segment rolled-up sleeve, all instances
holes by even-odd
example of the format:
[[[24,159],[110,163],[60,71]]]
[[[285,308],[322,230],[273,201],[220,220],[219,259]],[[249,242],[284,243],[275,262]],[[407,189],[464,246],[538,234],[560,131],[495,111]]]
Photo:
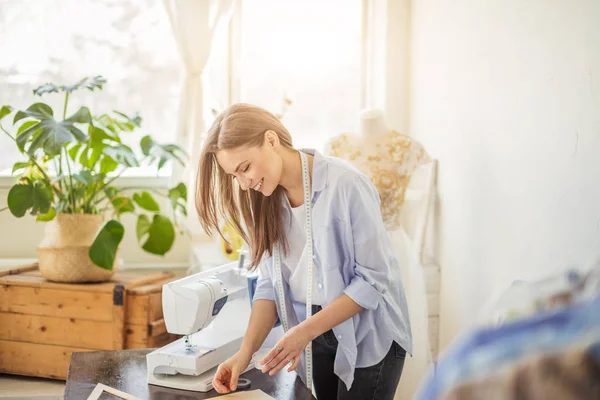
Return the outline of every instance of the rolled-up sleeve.
[[[347,185],[347,196],[354,246],[355,265],[354,276],[344,292],[363,308],[373,310],[377,308],[382,297],[389,287],[389,268],[393,263],[394,257],[391,246],[385,230],[380,210],[380,202],[377,190],[366,176],[358,175]]]
[[[264,299],[268,300],[275,301],[275,294],[271,278],[270,277],[264,261],[261,261],[259,267],[259,271],[256,289],[252,300],[253,302],[260,299]]]

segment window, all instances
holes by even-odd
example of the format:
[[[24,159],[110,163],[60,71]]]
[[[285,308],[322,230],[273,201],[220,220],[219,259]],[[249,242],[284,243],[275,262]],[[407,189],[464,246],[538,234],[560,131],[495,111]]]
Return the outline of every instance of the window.
[[[41,99],[32,94],[32,89],[44,83],[71,84],[86,76],[103,75],[108,81],[101,92],[78,91],[71,96],[69,110],[74,113],[82,104],[88,106],[95,115],[112,110],[119,110],[129,115],[139,112],[143,119],[139,136],[129,138],[128,144],[135,149],[143,135],[150,134],[161,142],[174,142],[180,89],[181,70],[179,58],[166,11],[161,0],[89,0],[84,3],[76,0],[0,0],[0,105],[8,104],[24,108]],[[16,160],[21,157],[14,148],[14,143],[0,131],[0,159]],[[64,98],[60,95],[50,94],[43,97],[56,111],[61,109]],[[132,171],[136,175],[148,175],[149,171]],[[3,120],[3,126],[9,125],[9,121]]]
[[[292,135],[296,148],[310,147],[321,150],[327,139],[343,132],[355,131],[361,103],[361,49],[362,27],[362,0],[306,0],[302,1],[280,0],[243,0],[239,19],[238,38],[239,48],[234,44],[233,54],[239,58],[234,71],[234,93],[234,100],[256,104],[277,114],[283,111],[285,99],[289,98],[292,102],[285,113],[282,120]]]

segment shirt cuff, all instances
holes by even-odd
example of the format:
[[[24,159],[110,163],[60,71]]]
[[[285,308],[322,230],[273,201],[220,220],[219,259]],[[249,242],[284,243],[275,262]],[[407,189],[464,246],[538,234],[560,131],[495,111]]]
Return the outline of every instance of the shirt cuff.
[[[382,295],[375,287],[366,281],[360,276],[356,275],[343,292],[347,295],[359,305],[366,309],[374,310],[377,308]]]
[[[263,281],[259,280],[254,294],[251,302],[262,299],[267,300],[275,301],[275,295],[274,290],[270,283],[270,280],[265,280]]]
[[[275,301],[275,300],[274,296],[273,296],[268,293],[262,293],[256,292],[252,300],[252,304],[253,303],[258,300],[266,300]]]

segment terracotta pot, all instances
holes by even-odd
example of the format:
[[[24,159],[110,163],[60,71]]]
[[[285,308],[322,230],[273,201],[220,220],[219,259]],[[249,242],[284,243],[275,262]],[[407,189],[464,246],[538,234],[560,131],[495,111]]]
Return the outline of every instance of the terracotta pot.
[[[117,264],[116,259],[111,272],[95,265],[89,257],[89,250],[103,222],[101,216],[85,214],[58,214],[53,220],[46,223],[43,239],[37,249],[40,272],[46,279],[57,282],[100,282],[109,280],[113,275]]]

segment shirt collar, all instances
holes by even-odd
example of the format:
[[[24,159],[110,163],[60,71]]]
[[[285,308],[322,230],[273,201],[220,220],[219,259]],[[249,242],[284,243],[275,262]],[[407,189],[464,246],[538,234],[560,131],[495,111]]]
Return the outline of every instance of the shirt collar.
[[[319,152],[316,149],[300,149],[298,150],[307,154],[314,155],[313,164],[312,179],[313,177],[312,186],[312,191],[313,195],[324,190],[327,185],[327,171],[328,167],[326,158]]]
[[[320,153],[314,149],[307,149],[303,148],[298,150],[302,152],[313,156],[312,185],[312,191],[311,196],[313,203],[317,195],[327,187],[327,171],[328,167],[326,158]],[[291,226],[292,219],[291,215],[292,211],[289,201],[286,195],[282,193],[284,200],[284,223],[288,230]]]

